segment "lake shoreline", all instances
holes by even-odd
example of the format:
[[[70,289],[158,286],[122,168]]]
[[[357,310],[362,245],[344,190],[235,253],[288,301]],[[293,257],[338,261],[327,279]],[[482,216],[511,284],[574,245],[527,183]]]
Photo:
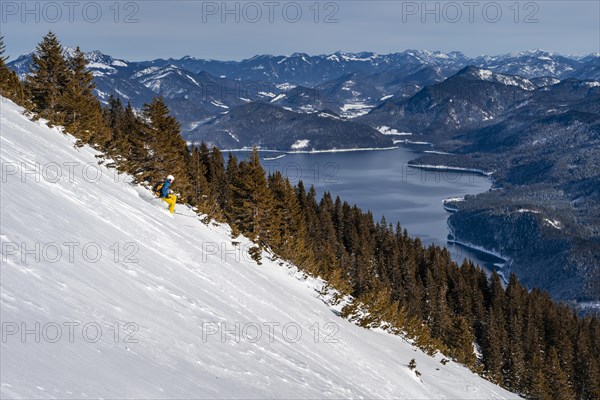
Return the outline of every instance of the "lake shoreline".
[[[266,149],[258,148],[259,153],[263,152],[272,153],[297,154],[311,154],[334,153],[361,152],[366,151],[384,151],[395,150],[399,148],[399,146],[391,146],[393,147],[371,148],[358,148],[338,149],[312,150],[288,150]],[[239,149],[229,149],[221,150],[222,153],[235,152],[251,152],[254,150],[251,148],[243,148]]]
[[[456,167],[449,166],[443,165],[415,164],[409,164],[408,167],[426,170],[438,171],[455,172],[465,172],[475,173],[479,174],[483,176],[490,177],[492,176],[494,172],[486,171],[479,169],[474,168]]]
[[[391,148],[361,149],[332,149],[325,151],[286,151],[266,149],[258,149],[262,152],[261,163],[272,172],[278,170],[293,182],[302,180],[305,185],[314,186],[318,193],[328,192],[358,206],[362,209],[374,211],[375,221],[385,215],[386,221],[400,222],[402,226],[407,228],[412,237],[419,237],[424,243],[447,246],[448,230],[448,212],[453,205],[444,201],[463,199],[465,195],[474,195],[490,190],[492,180],[489,176],[459,169],[440,175],[438,179],[425,179],[407,169],[410,162],[432,148],[406,143]],[[480,252],[464,250],[452,258],[458,263],[462,262],[463,256],[487,270],[493,270],[497,259],[492,260]],[[252,149],[246,148],[234,151],[242,161],[247,158]]]

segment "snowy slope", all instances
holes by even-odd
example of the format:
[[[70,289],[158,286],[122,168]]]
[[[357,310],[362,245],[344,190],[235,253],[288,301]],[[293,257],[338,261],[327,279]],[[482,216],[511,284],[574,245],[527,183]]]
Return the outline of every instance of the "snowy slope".
[[[2,332],[0,376],[2,398],[354,398],[439,398],[484,399],[516,397],[454,363],[440,364],[441,355],[432,359],[399,338],[382,332],[365,330],[338,317],[319,297],[320,281],[303,278],[294,268],[266,260],[260,267],[243,255],[214,251],[215,246],[234,252],[227,226],[203,225],[190,210],[177,206],[182,215],[170,216],[145,190],[130,184],[130,179],[98,166],[91,148],[74,149],[74,139],[22,116],[20,107],[0,98],[2,183],[1,192],[1,308]],[[210,334],[222,323],[233,332],[239,322],[241,333]],[[413,356],[422,375],[419,379],[406,366]],[[317,341],[314,334],[317,323],[320,329]],[[38,164],[39,174],[25,173],[33,171]],[[243,239],[238,247],[248,249]],[[35,260],[37,242],[40,259]],[[31,332],[22,336],[23,327]],[[257,338],[258,326],[263,334]]]

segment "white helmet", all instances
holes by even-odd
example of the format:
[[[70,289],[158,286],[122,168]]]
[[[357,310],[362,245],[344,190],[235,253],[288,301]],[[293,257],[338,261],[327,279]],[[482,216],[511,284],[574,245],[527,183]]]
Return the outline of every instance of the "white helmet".
[[[173,182],[174,180],[174,179],[173,175],[168,175],[167,178],[168,181]]]

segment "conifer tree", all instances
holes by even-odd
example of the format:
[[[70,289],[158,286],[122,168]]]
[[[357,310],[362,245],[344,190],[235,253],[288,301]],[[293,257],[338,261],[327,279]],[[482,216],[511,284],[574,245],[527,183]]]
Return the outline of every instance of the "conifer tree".
[[[110,130],[105,124],[103,118],[101,105],[92,92],[95,87],[93,74],[87,68],[87,61],[83,52],[77,47],[72,57],[67,63],[68,69],[68,78],[60,99],[60,108],[64,114],[63,123],[67,131],[77,137],[80,141],[80,145],[85,144],[96,145],[102,147],[107,143],[110,137]]]
[[[235,238],[240,232],[236,230],[238,229],[235,221],[237,221],[236,209],[237,203],[236,193],[239,177],[239,163],[237,157],[230,153],[228,159],[226,169],[226,181],[228,197],[223,211],[227,219],[232,226],[232,233]]]
[[[111,131],[111,139],[105,149],[108,155],[114,159],[117,167],[121,166],[126,161],[128,156],[131,152],[131,144],[128,140],[124,126],[125,122],[125,110],[121,101],[118,97],[110,95],[108,105],[103,111],[105,123]]]
[[[485,369],[487,375],[494,383],[502,384],[503,350],[503,345],[502,347],[504,332],[502,322],[499,318],[500,314],[497,313],[495,309],[490,309],[486,323],[485,334],[482,348],[482,352],[484,357]]]
[[[508,345],[505,351],[505,362],[504,380],[506,387],[514,391],[518,391],[524,389],[523,384],[523,378],[526,370],[523,333],[524,329],[524,308],[525,304],[524,300],[525,292],[523,288],[518,284],[516,275],[512,272],[506,291],[506,316],[508,325],[507,334]]]
[[[552,400],[553,398],[552,392],[547,378],[544,372],[544,368],[535,361],[530,368],[531,376],[530,385],[527,390],[527,397],[538,400]]]
[[[65,116],[63,111],[60,107],[60,102],[69,80],[69,73],[66,61],[63,56],[63,49],[53,32],[49,32],[38,45],[32,59],[32,64],[30,68],[31,74],[27,76],[25,89],[31,102],[31,110],[40,116],[47,119],[53,124],[63,124]]]
[[[210,188],[206,176],[206,167],[202,161],[200,155],[199,147],[193,146],[191,153],[190,163],[188,167],[190,178],[194,193],[193,195],[194,203],[201,211],[209,216],[213,216],[216,212],[216,210],[212,208],[216,205],[210,203]]]
[[[209,183],[213,180],[212,178],[213,174],[210,156],[211,156],[209,147],[208,146],[205,142],[201,142],[201,143],[198,149],[201,162],[205,165],[206,169],[206,177]]]
[[[272,230],[273,226],[271,216],[273,209],[273,198],[271,193],[268,188],[265,174],[260,162],[258,151],[255,147],[249,160],[239,164],[239,175],[237,180],[234,184],[234,188],[231,199],[232,203],[231,212],[236,215],[236,224],[242,232],[248,235],[253,240],[263,245],[268,244],[270,238],[272,238]]]
[[[2,36],[0,36],[0,68],[4,69],[5,67],[6,69],[6,61],[8,60],[8,56],[4,56],[5,50],[4,37]]]
[[[150,150],[149,156],[152,157],[152,167],[143,175],[153,182],[164,180],[165,176],[169,174],[174,175],[176,179],[175,190],[183,196],[182,201],[192,201],[194,193],[190,183],[187,169],[189,165],[190,154],[186,143],[180,134],[180,126],[176,119],[169,114],[169,110],[162,97],[155,97],[151,103],[144,106],[143,114],[149,124],[146,143]]]
[[[122,133],[127,143],[123,145],[126,152],[122,154],[121,165],[124,170],[134,175],[136,182],[143,182],[147,175],[147,171],[153,170],[152,165],[153,161],[152,154],[152,150],[147,141],[150,129],[135,113],[131,104],[129,102],[123,115],[122,128]]]
[[[5,51],[4,38],[0,35],[0,94],[5,97],[10,99],[21,105],[25,104],[25,98],[22,84],[18,78],[15,71],[11,71],[6,64],[8,57],[4,55]]]
[[[459,362],[470,367],[475,366],[476,358],[474,351],[474,337],[466,318],[459,316],[455,316],[453,322],[451,335],[450,335],[452,347],[449,354],[454,357]]]
[[[271,241],[273,250],[285,258],[288,258],[288,254],[284,254],[287,249],[287,230],[289,226],[287,219],[288,219],[288,211],[285,207],[284,200],[285,192],[284,185],[285,185],[283,177],[279,171],[275,171],[273,175],[269,175],[267,179],[268,187],[273,197],[273,207],[271,221],[274,227],[271,233]]]
[[[277,171],[268,178],[268,185],[273,195],[274,201],[272,223],[276,228],[272,230],[272,240],[277,242],[277,248],[284,258],[298,260],[300,266],[308,267],[311,262],[305,241],[306,231],[306,227],[303,220],[299,202],[296,196],[294,189],[288,179],[284,179],[280,172]]]
[[[573,390],[566,374],[561,367],[557,352],[555,348],[551,346],[547,363],[547,371],[546,373],[549,384],[552,397],[553,400],[571,400],[575,399],[575,394]]]
[[[331,287],[337,290],[342,296],[350,294],[352,291],[352,286],[348,280],[348,277],[344,273],[340,267],[334,267],[327,277],[328,283]]]
[[[574,361],[575,390],[578,399],[583,399],[588,400],[600,398],[600,383],[598,379],[600,376],[600,371],[598,367],[597,361],[594,356],[593,351],[590,347],[590,337],[589,333],[590,319],[588,316],[581,323],[576,336],[576,357]]]
[[[338,286],[342,285],[340,281],[343,278],[346,282],[342,289],[345,294],[351,293],[352,287],[348,281],[349,277],[346,269],[343,269],[341,255],[343,251],[336,240],[336,231],[332,220],[333,204],[329,193],[325,193],[322,198],[318,208],[317,215],[313,217],[315,221],[318,221],[315,226],[307,226],[304,230],[309,237],[313,239],[314,243],[312,244],[313,252],[318,255],[318,260],[314,265],[313,272],[329,280],[335,280]]]
[[[207,187],[202,190],[203,203],[207,213],[210,217],[220,221],[224,221],[227,213],[230,187],[227,181],[228,178],[226,174],[223,157],[220,151],[214,146],[212,150],[203,142],[196,147],[197,151],[195,165],[197,162],[197,169],[203,169]],[[197,179],[202,179],[199,175]],[[235,163],[237,166],[237,159]]]
[[[229,195],[229,186],[227,182],[224,157],[221,152],[217,147],[213,147],[209,156],[209,171],[210,175],[209,180],[211,188],[214,198],[220,208],[225,210]]]

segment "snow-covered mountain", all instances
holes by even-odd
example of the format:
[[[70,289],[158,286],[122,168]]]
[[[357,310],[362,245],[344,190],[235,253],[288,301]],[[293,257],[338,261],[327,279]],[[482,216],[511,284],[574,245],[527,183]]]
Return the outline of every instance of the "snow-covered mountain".
[[[329,112],[297,113],[268,104],[254,102],[234,108],[229,112],[202,124],[192,131],[182,135],[188,142],[195,143],[203,142],[221,149],[238,149],[256,146],[262,149],[285,151],[310,151],[390,148],[394,146],[393,140],[370,126],[343,119],[334,113]]]
[[[243,81],[266,82],[275,84],[300,85],[314,87],[347,74],[362,72],[367,76],[392,71],[406,75],[413,74],[426,67],[435,67],[440,75],[447,77],[464,67],[470,65],[491,70],[495,72],[532,78],[546,76],[562,79],[570,77],[581,79],[597,79],[586,74],[595,74],[594,67],[598,68],[599,54],[593,54],[583,57],[567,56],[540,50],[512,53],[494,56],[469,57],[459,52],[435,52],[424,50],[407,50],[403,52],[382,55],[369,52],[357,53],[349,53],[337,52],[332,54],[314,55],[295,53],[289,56],[258,55],[249,59],[238,61],[205,60],[187,56],[180,59],[161,59],[132,62],[114,58],[97,51],[86,53],[91,68],[97,76],[117,75],[124,79],[136,79],[131,75],[150,67],[160,67],[175,66],[193,74],[205,72],[217,77]],[[9,64],[22,76],[27,73],[32,54],[24,54]],[[74,49],[66,48],[67,55],[72,53]]]
[[[545,76],[550,76],[560,78],[570,77],[583,63],[574,57],[568,57],[556,53],[539,50],[535,50],[522,52],[514,52],[497,56],[482,56],[475,59],[475,65],[492,70],[499,73],[524,76],[529,78]]]
[[[86,54],[90,69],[94,73],[97,97],[106,105],[111,94],[118,96],[125,102],[131,102],[134,107],[140,108],[155,96],[163,96],[182,125],[183,132],[189,133],[212,117],[227,113],[231,108],[255,101],[268,103],[299,112],[332,111],[348,119],[364,115],[387,100],[408,98],[427,86],[441,82],[467,66],[474,66],[507,76],[517,76],[526,79],[563,79],[571,77],[583,80],[600,80],[600,65],[598,55],[592,54],[584,57],[566,56],[539,50],[494,56],[469,57],[459,52],[435,52],[423,50],[407,50],[403,52],[383,55],[370,52],[354,53],[337,52],[332,54],[316,55],[297,53],[287,56],[260,55],[241,61],[205,60],[187,56],[180,59],[161,59],[133,62],[114,58],[97,50]],[[28,73],[32,54],[25,54],[9,64],[22,78]],[[72,55],[74,50],[66,47],[65,55]]]
[[[441,356],[429,357],[398,336],[359,327],[340,318],[321,291],[325,282],[306,277],[293,266],[263,258],[263,265],[258,265],[246,254],[251,243],[240,237],[235,244],[226,225],[203,224],[193,212],[181,204],[174,216],[168,214],[146,189],[131,184],[131,178],[98,165],[97,152],[88,147],[74,148],[74,138],[47,127],[42,121],[32,122],[23,115],[23,109],[1,98],[1,161],[3,166],[1,191],[2,249],[0,300],[3,337],[1,342],[0,393],[2,398],[401,398],[425,399],[438,398],[501,399],[518,398],[454,363],[440,364]],[[415,358],[420,377],[408,368],[409,361]]]
[[[497,119],[509,111],[514,105],[527,99],[537,87],[534,83],[524,77],[495,73],[489,70],[470,66],[464,68],[444,81],[426,87],[410,98],[392,98],[383,102],[368,114],[357,119],[371,126],[388,126],[406,132],[433,133],[452,132],[480,127],[495,123]]]
[[[537,87],[530,80],[518,75],[511,75],[496,73],[488,69],[468,67],[459,72],[455,75],[472,80],[477,80],[496,83],[509,86],[514,86],[524,90],[532,91]]]
[[[312,88],[299,86],[286,93],[280,95],[273,99],[272,103],[294,111],[303,112],[315,112],[325,110],[330,110],[344,117],[351,118],[366,114],[372,108],[379,105],[384,94],[370,83],[366,75],[361,72],[355,72],[324,83]]]

